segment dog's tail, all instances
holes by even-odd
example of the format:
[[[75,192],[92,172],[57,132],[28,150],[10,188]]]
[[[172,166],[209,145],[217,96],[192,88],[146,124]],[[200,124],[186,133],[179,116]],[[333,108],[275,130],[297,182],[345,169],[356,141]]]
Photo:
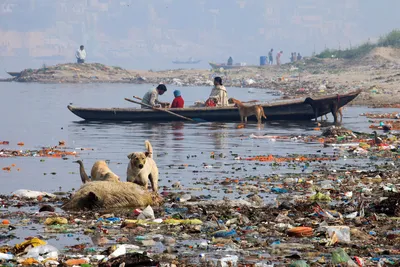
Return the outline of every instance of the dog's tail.
[[[146,153],[149,158],[153,158],[153,149],[151,143],[147,140],[145,141],[145,145],[147,152],[148,153]]]
[[[266,115],[265,115],[263,107],[261,105],[259,106],[261,110],[261,114],[264,119],[267,119]]]

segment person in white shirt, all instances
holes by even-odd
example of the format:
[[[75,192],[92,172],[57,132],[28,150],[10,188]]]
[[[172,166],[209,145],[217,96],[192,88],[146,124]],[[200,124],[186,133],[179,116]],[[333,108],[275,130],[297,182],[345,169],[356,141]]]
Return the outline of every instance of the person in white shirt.
[[[77,63],[84,63],[86,57],[86,53],[84,49],[84,46],[82,45],[81,44],[80,49],[78,49],[76,53]]]

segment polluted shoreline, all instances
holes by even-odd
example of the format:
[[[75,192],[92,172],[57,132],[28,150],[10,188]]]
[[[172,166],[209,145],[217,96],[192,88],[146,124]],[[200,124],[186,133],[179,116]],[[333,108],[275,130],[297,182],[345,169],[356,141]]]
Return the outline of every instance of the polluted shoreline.
[[[258,155],[249,151],[227,155],[212,153],[208,156],[210,161],[228,157],[235,161],[230,172],[223,172],[218,179],[209,179],[204,175],[196,178],[191,186],[184,186],[178,181],[170,180],[170,186],[163,186],[158,190],[163,202],[145,207],[132,207],[119,210],[111,208],[77,212],[62,211],[61,207],[78,189],[67,192],[44,192],[25,190],[17,190],[10,194],[1,196],[2,206],[2,245],[0,249],[0,258],[5,266],[30,265],[53,266],[128,266],[335,266],[376,266],[395,265],[400,263],[400,251],[396,245],[400,239],[398,220],[400,216],[398,185],[400,154],[399,134],[377,128],[378,134],[356,132],[340,127],[325,125],[314,128],[316,134],[304,135],[251,135],[246,137],[257,142],[284,142],[290,144],[313,144],[315,150],[305,154]],[[34,150],[24,148],[24,143],[12,144],[6,141],[0,141],[0,157],[9,158],[32,157],[66,160],[78,158],[86,150],[69,148],[61,140],[57,146]],[[362,114],[368,118],[397,120],[399,115],[394,114]],[[250,169],[262,168],[266,165],[276,171],[257,175],[251,174]],[[194,175],[203,170],[182,164],[170,167],[179,169],[192,168]],[[2,172],[18,172],[18,165],[3,166]],[[200,193],[206,189],[223,192],[221,197]],[[34,233],[30,236],[16,236],[19,229],[28,229]],[[237,169],[248,168],[249,175],[235,175]],[[61,246],[57,243],[67,238],[73,239],[72,244]],[[212,168],[212,164],[202,166],[204,170]],[[19,149],[7,148],[19,145]],[[79,181],[77,172],[73,175]]]
[[[71,64],[60,64],[53,66],[46,66],[36,69],[26,69],[20,72],[15,78],[3,80],[26,83],[74,84],[81,83],[110,83],[149,84],[153,85],[161,83],[176,87],[185,86],[213,86],[213,77],[222,76],[225,86],[230,87],[256,88],[274,90],[275,94],[283,99],[288,99],[311,96],[320,96],[330,94],[340,94],[361,89],[363,93],[350,105],[365,105],[373,107],[398,107],[397,99],[400,95],[397,85],[399,79],[400,67],[395,60],[379,59],[375,57],[361,60],[327,59],[309,58],[293,63],[289,63],[279,66],[252,66],[229,70],[219,69],[206,70],[196,69],[181,69],[160,71],[128,70],[115,66],[107,66],[99,63]]]

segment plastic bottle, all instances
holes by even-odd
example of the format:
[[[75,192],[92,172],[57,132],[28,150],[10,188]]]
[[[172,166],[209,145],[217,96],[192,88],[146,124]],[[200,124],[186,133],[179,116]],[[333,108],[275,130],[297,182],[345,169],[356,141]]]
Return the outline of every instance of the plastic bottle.
[[[125,245],[120,245],[113,253],[109,255],[110,260],[112,258],[118,257],[118,256],[126,254],[126,249]]]
[[[189,194],[185,194],[177,198],[177,201],[181,202],[185,202],[191,199],[191,195]]]

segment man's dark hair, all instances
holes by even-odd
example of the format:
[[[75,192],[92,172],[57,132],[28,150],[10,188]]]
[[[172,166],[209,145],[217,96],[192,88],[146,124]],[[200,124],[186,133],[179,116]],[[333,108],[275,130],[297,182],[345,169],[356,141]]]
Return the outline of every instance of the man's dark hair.
[[[160,84],[157,86],[157,90],[158,89],[165,92],[166,90],[167,92],[167,88],[164,84]]]
[[[81,44],[80,49],[83,49],[85,47],[82,45]]]

